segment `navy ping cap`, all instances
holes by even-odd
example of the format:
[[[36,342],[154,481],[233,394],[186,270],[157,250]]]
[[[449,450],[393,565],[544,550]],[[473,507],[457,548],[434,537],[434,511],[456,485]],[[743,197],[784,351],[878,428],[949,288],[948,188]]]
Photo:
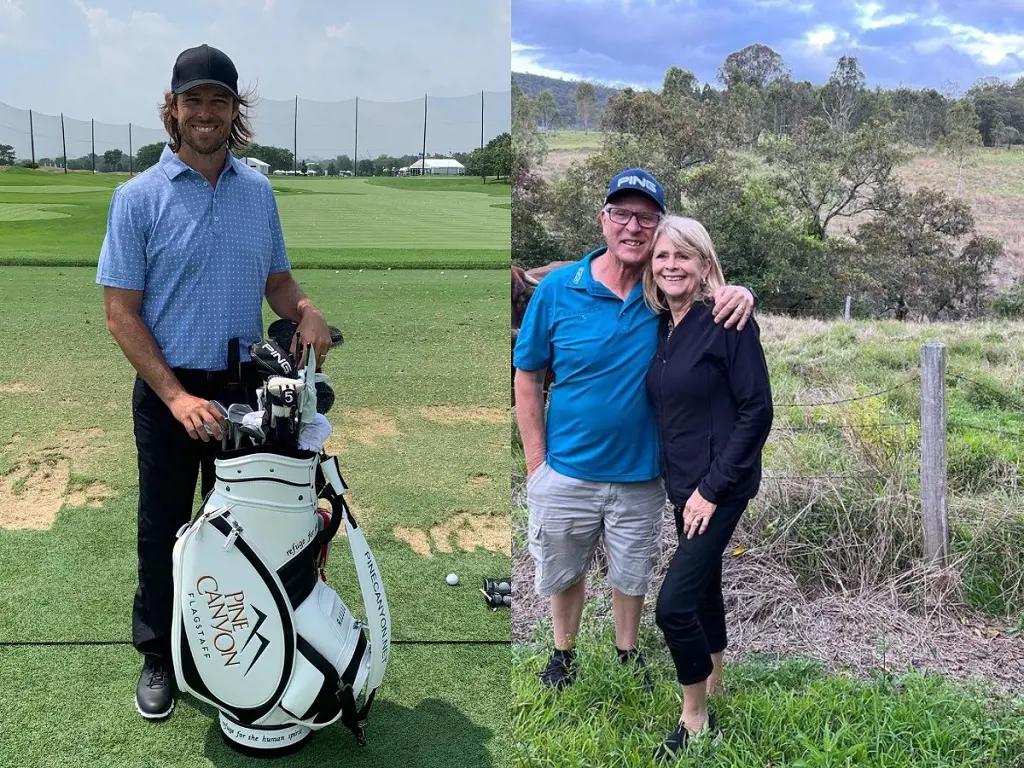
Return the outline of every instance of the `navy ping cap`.
[[[645,194],[655,201],[661,211],[665,213],[664,194],[663,188],[651,174],[643,169],[635,168],[625,170],[614,176],[609,184],[605,202],[607,203],[613,195],[624,192],[631,191]]]

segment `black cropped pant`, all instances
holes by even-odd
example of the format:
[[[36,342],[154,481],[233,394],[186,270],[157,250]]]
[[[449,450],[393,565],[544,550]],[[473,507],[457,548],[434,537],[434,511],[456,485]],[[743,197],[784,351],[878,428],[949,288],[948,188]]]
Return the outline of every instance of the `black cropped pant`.
[[[172,552],[178,530],[192,519],[197,481],[202,472],[202,497],[206,497],[214,486],[214,462],[222,444],[212,436],[209,442],[191,438],[164,403],[142,378],[137,376],[133,392],[132,405],[139,474],[138,537],[138,585],[133,608],[133,644],[140,653],[170,663],[173,597]],[[243,368],[243,384],[229,384],[226,372],[189,371],[175,368],[175,373],[188,393],[210,400],[219,400],[222,404],[245,403],[256,408],[256,391],[261,384],[254,368],[247,364]]]
[[[711,654],[723,651],[728,645],[722,589],[722,556],[748,502],[741,501],[719,505],[712,517],[705,532],[688,540],[682,530],[682,508],[676,507],[675,516],[679,543],[658,596],[656,607],[656,623],[662,631],[676,667],[677,679],[681,685],[695,684],[707,679],[713,668]]]

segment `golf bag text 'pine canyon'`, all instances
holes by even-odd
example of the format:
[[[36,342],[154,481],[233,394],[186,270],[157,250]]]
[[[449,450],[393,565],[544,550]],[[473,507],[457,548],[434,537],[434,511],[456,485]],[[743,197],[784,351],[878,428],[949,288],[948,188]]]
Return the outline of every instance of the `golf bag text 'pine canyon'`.
[[[297,373],[293,366],[264,365],[270,375],[259,399],[263,409],[246,416],[247,426],[236,436],[235,447],[217,458],[215,485],[195,520],[181,531],[173,551],[174,611],[172,650],[176,679],[181,690],[218,708],[224,737],[236,748],[266,753],[301,745],[314,731],[340,721],[365,744],[366,717],[388,663],[391,635],[389,609],[377,563],[344,499],[346,489],[336,459],[322,452],[323,428],[319,446],[303,447],[303,436],[325,425],[326,418],[316,412],[316,389],[315,352],[310,349],[305,370]],[[344,521],[367,619],[359,621],[325,580],[323,570],[332,540]],[[319,506],[320,498],[330,503],[331,512]]]

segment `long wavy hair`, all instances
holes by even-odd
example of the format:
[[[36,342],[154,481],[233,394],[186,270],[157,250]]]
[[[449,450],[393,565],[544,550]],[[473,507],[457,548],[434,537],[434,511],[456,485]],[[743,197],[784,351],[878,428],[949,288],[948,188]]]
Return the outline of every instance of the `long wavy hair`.
[[[701,283],[696,295],[692,298],[694,302],[706,302],[710,300],[715,290],[726,283],[711,237],[701,223],[693,219],[679,216],[668,216],[663,219],[655,232],[653,239],[654,244],[662,235],[667,236],[675,248],[692,257],[699,258],[703,266],[711,265],[707,277]],[[668,303],[663,293],[656,285],[652,268],[653,255],[645,267],[642,279],[644,299],[647,305],[656,313],[668,311]]]
[[[231,129],[227,142],[228,151],[243,150],[248,146],[255,134],[252,128],[250,111],[255,105],[257,99],[255,89],[251,88],[240,93],[237,100],[238,113],[232,122]],[[160,115],[166,132],[170,139],[170,147],[172,151],[177,152],[181,145],[181,135],[177,120],[172,114],[172,108],[176,95],[170,91],[166,91],[164,97],[164,101],[160,108]]]

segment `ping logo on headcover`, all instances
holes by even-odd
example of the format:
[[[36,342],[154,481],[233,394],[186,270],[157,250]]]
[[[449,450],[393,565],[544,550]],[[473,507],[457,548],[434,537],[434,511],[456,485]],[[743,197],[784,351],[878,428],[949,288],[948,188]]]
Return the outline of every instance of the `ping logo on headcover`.
[[[658,186],[652,180],[635,175],[625,176],[617,180],[616,187],[620,187],[624,185],[633,186],[639,186],[647,189],[655,194],[659,194]]]
[[[281,367],[285,373],[292,373],[292,367],[289,361],[284,357],[280,353],[273,345],[264,342],[260,345],[262,349],[270,354]]]

